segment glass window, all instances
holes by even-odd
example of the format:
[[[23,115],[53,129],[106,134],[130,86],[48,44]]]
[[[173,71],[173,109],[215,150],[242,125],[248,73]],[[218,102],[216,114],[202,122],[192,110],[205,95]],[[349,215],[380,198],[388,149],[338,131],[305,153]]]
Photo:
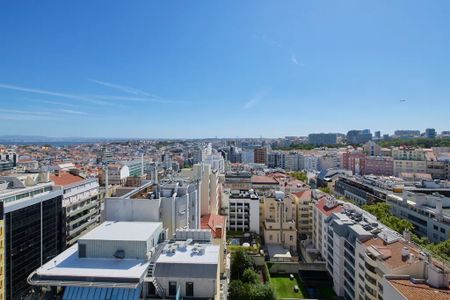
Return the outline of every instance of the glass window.
[[[169,281],[169,296],[176,296],[177,288],[177,283],[174,281]]]
[[[186,282],[186,297],[193,297],[194,295],[194,287],[193,282]]]

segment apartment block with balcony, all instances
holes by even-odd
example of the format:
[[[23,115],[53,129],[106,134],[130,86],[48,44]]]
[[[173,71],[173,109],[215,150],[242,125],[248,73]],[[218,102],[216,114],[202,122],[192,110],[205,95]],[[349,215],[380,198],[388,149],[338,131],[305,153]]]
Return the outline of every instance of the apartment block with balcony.
[[[68,247],[74,244],[80,236],[99,224],[100,220],[99,184],[96,178],[87,179],[71,173],[64,173],[58,172],[53,175],[49,175],[54,184],[63,190],[63,202],[62,200],[65,240],[65,247]]]
[[[292,193],[292,197],[293,197],[297,207],[297,230],[298,240],[311,239],[313,231],[313,208],[312,195],[311,190],[308,189],[303,191]]]
[[[394,162],[393,166],[393,170],[394,176],[398,176],[402,173],[426,173],[427,169],[425,152],[423,149],[419,149],[408,147],[397,147],[392,150],[392,155]]]
[[[222,213],[227,216],[227,230],[232,231],[253,232],[259,234],[260,230],[260,217],[259,213],[260,199],[257,193],[253,190],[235,190],[225,189],[223,194],[222,205]]]

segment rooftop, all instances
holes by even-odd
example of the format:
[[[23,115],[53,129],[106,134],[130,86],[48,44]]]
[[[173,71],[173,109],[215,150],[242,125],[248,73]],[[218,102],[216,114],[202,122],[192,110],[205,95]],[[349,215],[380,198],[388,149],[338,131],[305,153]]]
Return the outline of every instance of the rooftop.
[[[191,244],[187,241],[188,242],[177,242],[173,244],[167,244],[163,251],[155,263],[189,264],[218,264],[219,256],[219,246],[208,244]]]
[[[68,173],[60,173],[59,175],[55,175],[51,174],[49,179],[55,183],[55,185],[62,186],[66,186],[74,184],[80,182],[84,181],[85,179],[79,176]]]
[[[94,277],[103,278],[124,278],[139,279],[145,273],[149,263],[142,259],[132,259],[100,258],[78,258],[78,244],[75,244],[45,264],[35,272],[39,276],[66,278],[66,280],[78,280],[83,281],[83,278],[91,278],[90,281],[95,281]]]
[[[387,281],[400,293],[406,298],[410,300],[420,300],[425,299],[442,300],[446,300],[450,299],[450,289],[437,289],[430,286],[424,283],[413,283],[412,281],[405,279],[391,279]]]
[[[329,199],[326,198],[328,197],[321,197],[323,198],[319,199],[315,206],[324,214],[327,216],[331,216],[333,213],[337,213],[342,211],[343,209],[342,204],[338,202],[333,202],[332,205],[330,205],[331,203]]]
[[[135,241],[144,241],[148,240],[157,229],[162,226],[162,222],[126,222],[106,221],[97,227],[80,238],[80,240],[100,240]]]
[[[262,175],[253,175],[251,178],[251,182],[254,184],[273,184],[278,185],[278,181],[274,178],[270,176]]]

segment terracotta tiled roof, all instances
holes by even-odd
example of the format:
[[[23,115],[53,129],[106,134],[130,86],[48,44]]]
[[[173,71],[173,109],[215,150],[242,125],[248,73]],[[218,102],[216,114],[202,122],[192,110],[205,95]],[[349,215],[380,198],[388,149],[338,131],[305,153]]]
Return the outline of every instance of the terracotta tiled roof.
[[[390,279],[389,281],[394,288],[398,291],[406,298],[409,300],[421,300],[425,299],[442,300],[450,300],[450,289],[438,289],[431,287],[426,284],[415,284],[409,280],[403,279],[404,280],[396,279]]]
[[[403,260],[401,254],[403,247],[408,247],[411,254],[414,254],[416,261],[421,253],[411,245],[408,245],[401,241],[397,241],[390,244],[385,244],[383,240],[379,238],[373,238],[363,242],[367,246],[371,246],[380,253],[384,255],[385,254],[391,254],[389,255],[385,255],[386,259],[384,259],[385,264],[391,269],[395,269],[404,265],[408,264],[408,260]]]
[[[79,176],[73,175],[69,173],[60,173],[59,175],[55,175],[51,174],[50,176],[50,180],[54,182],[55,182],[56,185],[61,186],[65,186],[70,185],[75,183],[80,182],[84,180],[85,179]]]
[[[329,216],[333,214],[334,213],[341,212],[343,209],[342,205],[338,204],[332,207],[327,207],[326,204],[326,197],[322,197],[316,204],[316,206],[321,212],[327,216]]]
[[[251,181],[252,183],[263,184],[278,184],[278,181],[273,178],[273,177],[261,175],[254,175],[251,177]]]

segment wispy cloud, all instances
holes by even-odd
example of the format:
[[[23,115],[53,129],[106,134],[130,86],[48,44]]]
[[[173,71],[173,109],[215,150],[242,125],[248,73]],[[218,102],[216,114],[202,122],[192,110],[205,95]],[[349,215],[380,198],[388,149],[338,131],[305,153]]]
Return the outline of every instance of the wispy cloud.
[[[50,112],[38,111],[27,111],[23,110],[5,109],[0,109],[0,120],[16,120],[20,121],[35,120],[55,120],[56,118],[49,113]]]
[[[51,91],[47,90],[31,88],[27,87],[12,85],[1,83],[0,84],[0,88],[30,93],[50,96],[61,97],[69,99],[78,100],[82,101],[89,102],[92,104],[103,105],[110,105],[110,103],[103,101],[95,100],[87,98],[77,95],[58,92]]]
[[[82,111],[67,109],[59,109],[58,111],[62,113],[70,114],[79,115],[87,115],[87,113]]]
[[[254,98],[253,98],[248,101],[244,104],[244,108],[247,109],[253,108],[255,106],[260,102],[260,98],[256,97]]]
[[[86,95],[92,98],[98,99],[109,100],[117,101],[117,100],[121,101],[142,102],[164,103],[183,103],[178,101],[173,101],[159,98],[155,98],[137,97],[122,96],[102,95],[97,95],[93,94],[95,95]]]
[[[150,97],[157,97],[153,95],[141,90],[136,88],[118,84],[102,81],[94,79],[89,79],[89,81],[90,81],[97,84],[108,87],[127,93],[135,95],[138,95]]]

